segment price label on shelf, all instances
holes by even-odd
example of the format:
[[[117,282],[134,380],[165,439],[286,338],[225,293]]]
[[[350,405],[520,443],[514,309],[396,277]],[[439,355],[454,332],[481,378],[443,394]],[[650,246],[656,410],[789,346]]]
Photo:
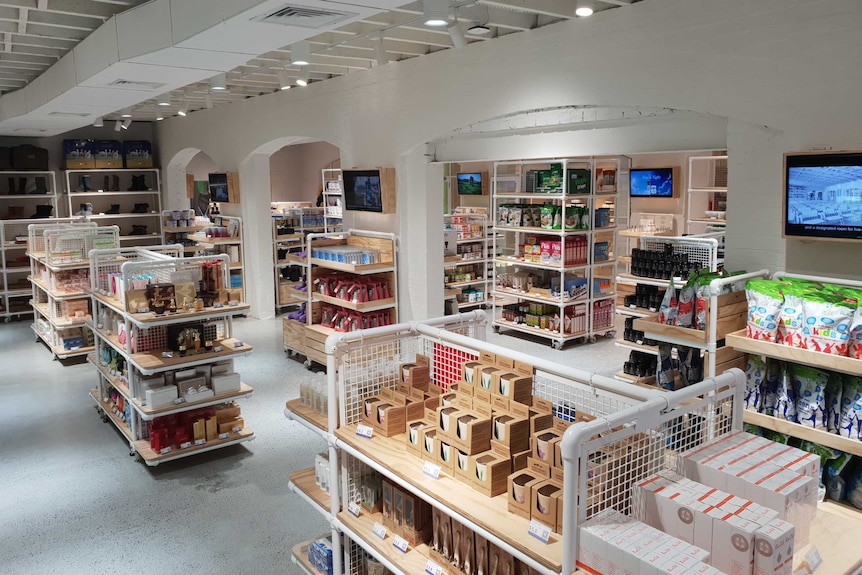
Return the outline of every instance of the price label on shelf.
[[[408,541],[400,536],[396,536],[392,545],[403,553],[407,552],[409,545]]]
[[[630,304],[629,307],[631,309],[636,309],[637,306],[634,304]]]
[[[638,345],[643,345],[643,340],[640,339],[636,340],[636,342]]]
[[[814,573],[822,564],[823,560],[816,547],[812,547],[805,556],[805,563],[809,569],[809,573]]]
[[[360,424],[357,426],[356,435],[367,438],[372,438],[373,428],[366,425]]]
[[[226,432],[224,433],[219,434],[219,439],[221,440],[228,439],[229,437],[229,433]]]
[[[206,439],[202,439],[204,438],[195,440],[195,445],[198,446],[204,445],[206,443]]]
[[[373,533],[382,540],[386,538],[387,532],[387,528],[378,522],[375,522],[373,529]]]
[[[443,568],[439,565],[433,561],[429,559],[426,564],[425,568],[425,572],[431,575],[443,575]]]
[[[354,502],[350,502],[348,506],[348,511],[353,515],[356,517],[360,517],[361,509],[358,503]]]
[[[233,434],[234,433],[239,433],[241,430],[242,432],[242,427],[237,426],[232,429]]]
[[[160,450],[160,454],[164,455],[170,453],[171,451],[171,447],[169,446],[167,447],[165,447]]]
[[[174,400],[174,405],[178,405],[187,401],[181,397],[179,397]]]
[[[528,533],[532,536],[547,544],[549,540],[551,532],[551,528],[548,526],[534,519],[530,523]]]
[[[649,310],[652,313],[654,313],[658,311],[658,309],[654,307],[650,307]]]
[[[191,442],[187,441],[182,443],[181,443],[179,447],[182,449],[186,449],[190,447],[191,447]]]
[[[423,467],[423,473],[428,476],[434,479],[439,479],[439,475],[441,470],[440,466],[426,460]]]

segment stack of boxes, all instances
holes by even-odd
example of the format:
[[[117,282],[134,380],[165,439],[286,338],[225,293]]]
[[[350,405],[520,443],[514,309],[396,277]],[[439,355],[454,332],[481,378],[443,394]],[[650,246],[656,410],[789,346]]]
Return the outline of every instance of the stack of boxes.
[[[408,491],[403,490],[398,486],[385,479],[382,482],[382,509],[383,525],[390,531],[408,541],[411,546],[427,541],[431,535],[432,521],[432,513],[430,504]]]
[[[331,536],[318,539],[310,543],[308,547],[308,559],[311,564],[317,571],[323,575],[332,575],[333,571],[333,551],[332,547]]]
[[[395,389],[381,388],[377,394],[364,398],[361,419],[363,423],[372,427],[377,434],[389,437],[404,433],[407,429],[407,422],[422,419],[427,410],[435,410],[440,402],[440,388],[430,384],[429,359],[425,356],[417,355],[415,363],[405,363],[400,365]]]
[[[216,440],[221,433],[236,433],[244,427],[244,422],[240,414],[240,406],[233,402],[211,407],[187,411],[171,415],[156,418],[147,422],[147,428],[150,445],[153,450],[158,453],[167,448],[182,449],[185,444],[194,444],[201,441],[208,442]]]
[[[187,404],[208,399],[220,394],[238,392],[241,387],[240,376],[233,371],[233,360],[227,360],[220,362],[168,372],[141,380],[142,390],[140,397],[144,405],[152,409],[174,403],[176,399],[182,397]]]

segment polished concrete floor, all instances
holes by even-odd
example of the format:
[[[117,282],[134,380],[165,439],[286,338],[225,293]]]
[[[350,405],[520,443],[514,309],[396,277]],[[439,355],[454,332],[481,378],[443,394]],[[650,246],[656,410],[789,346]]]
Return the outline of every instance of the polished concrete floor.
[[[301,363],[284,355],[281,343],[281,319],[268,320],[243,319],[235,321],[236,335],[256,347],[252,354],[237,360],[236,369],[256,392],[241,402],[244,419],[256,434],[254,441],[150,468],[130,456],[124,439],[111,423],[103,423],[87,393],[97,383],[94,368],[86,363],[63,365],[40,343],[36,343],[27,321],[0,325],[0,574],[226,574],[302,573],[289,559],[293,545],[329,530],[324,519],[287,488],[290,473],[312,465],[314,454],[325,449],[323,440],[283,415],[284,401],[298,396],[302,380],[325,381],[325,375],[304,369]],[[489,329],[488,341],[558,362],[608,374],[619,369],[628,353],[615,348],[610,340],[553,351],[544,341],[492,334]]]

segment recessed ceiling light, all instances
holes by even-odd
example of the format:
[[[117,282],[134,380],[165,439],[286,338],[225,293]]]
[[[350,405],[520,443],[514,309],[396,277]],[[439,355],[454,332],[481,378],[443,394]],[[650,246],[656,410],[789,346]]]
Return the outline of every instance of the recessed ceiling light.
[[[180,109],[178,110],[177,114],[182,117],[186,116],[188,112],[188,106],[185,100],[185,98],[183,98]]]
[[[157,114],[156,118],[155,119],[156,121],[160,121],[164,120],[164,118],[161,114]]]
[[[210,79],[211,85],[211,89],[217,91],[223,91],[227,89],[226,84],[226,73],[222,73],[215,76]]]
[[[577,6],[575,13],[578,16],[584,17],[592,15],[594,11],[590,2],[586,0],[579,0]]]
[[[280,90],[287,90],[291,88],[291,83],[289,75],[287,70],[280,70],[277,74],[279,85]]]
[[[170,93],[167,93],[160,95],[157,100],[157,102],[158,106],[170,106],[171,104],[171,95]]]
[[[132,114],[130,110],[128,109],[124,109],[121,113],[120,117],[121,116],[123,118],[128,118],[132,117]]]
[[[449,13],[448,0],[423,0],[423,16],[425,25],[431,27],[441,27],[448,25],[448,17]]]
[[[291,45],[290,54],[291,64],[298,66],[305,66],[309,65],[310,57],[309,47],[307,41],[300,41]]]
[[[93,127],[101,128],[104,124],[103,123],[103,118],[101,117],[97,117],[93,123]]]

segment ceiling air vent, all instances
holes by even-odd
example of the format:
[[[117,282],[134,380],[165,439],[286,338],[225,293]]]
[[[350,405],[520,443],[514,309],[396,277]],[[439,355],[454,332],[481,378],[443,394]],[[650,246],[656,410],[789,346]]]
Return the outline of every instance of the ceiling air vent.
[[[153,90],[157,90],[165,86],[166,83],[138,81],[121,79],[117,79],[107,85],[113,87],[131,89]]]
[[[52,111],[47,115],[55,117],[79,117],[83,118],[88,117],[92,114],[85,112],[72,112],[56,111]]]
[[[298,5],[285,5],[275,11],[253,18],[252,21],[262,22],[286,26],[292,26],[313,29],[318,29],[332,26],[359,14],[341,11],[326,10]]]

